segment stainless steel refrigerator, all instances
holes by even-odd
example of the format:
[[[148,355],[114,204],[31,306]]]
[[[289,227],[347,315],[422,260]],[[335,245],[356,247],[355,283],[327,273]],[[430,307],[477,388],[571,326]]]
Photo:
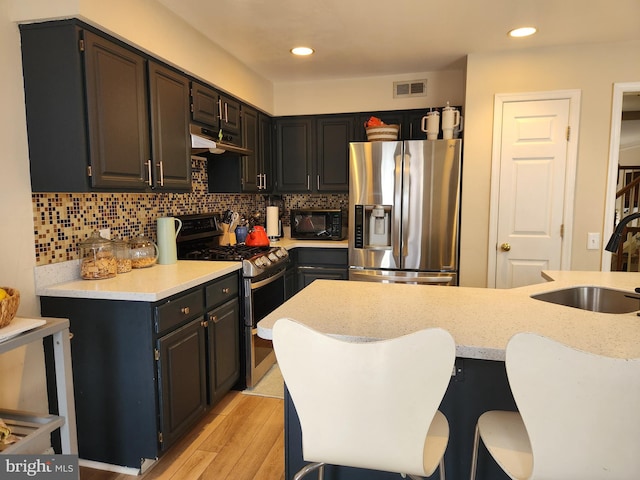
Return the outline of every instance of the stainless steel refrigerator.
[[[349,280],[423,284],[458,285],[459,231],[461,152],[461,139],[447,140],[416,140],[408,141],[356,142],[350,144],[349,243]]]

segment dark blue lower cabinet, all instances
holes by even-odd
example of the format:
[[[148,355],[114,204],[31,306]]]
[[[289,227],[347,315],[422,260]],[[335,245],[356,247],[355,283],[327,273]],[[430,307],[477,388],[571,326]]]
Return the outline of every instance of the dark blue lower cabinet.
[[[440,408],[447,418],[450,429],[450,437],[445,456],[446,480],[467,480],[469,477],[475,427],[478,417],[484,412],[490,410],[517,410],[507,380],[504,362],[483,360],[457,358],[456,363],[456,374],[452,378]],[[302,454],[302,437],[299,419],[288,391],[285,387],[285,478],[289,479],[301,468],[305,465]],[[401,477],[396,473],[384,472],[338,466],[326,466],[325,471],[325,480],[396,480]],[[478,461],[477,480],[508,480],[508,477],[496,464],[481,445]],[[439,472],[437,471],[430,478],[439,479]],[[313,473],[308,478],[315,478]]]
[[[71,345],[79,454],[82,459],[139,469],[146,463],[144,459],[156,459],[191,429],[207,410],[228,392],[240,377],[240,338],[239,275],[234,273],[154,302],[81,298],[40,297],[42,316],[68,318],[73,336]]]

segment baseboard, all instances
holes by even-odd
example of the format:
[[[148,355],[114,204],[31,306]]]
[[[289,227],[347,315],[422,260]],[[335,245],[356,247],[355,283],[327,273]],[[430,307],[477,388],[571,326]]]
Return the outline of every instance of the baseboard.
[[[89,460],[79,459],[79,464],[80,466],[94,469],[108,471],[128,475],[140,475],[146,472],[157,460],[145,459],[140,469],[133,468],[93,461]]]

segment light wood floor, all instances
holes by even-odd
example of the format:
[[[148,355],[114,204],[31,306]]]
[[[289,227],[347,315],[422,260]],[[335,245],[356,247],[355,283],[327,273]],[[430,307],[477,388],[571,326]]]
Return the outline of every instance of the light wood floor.
[[[152,468],[140,476],[133,476],[80,467],[80,480],[226,480],[284,480],[284,411],[283,400],[242,394],[232,390],[195,428],[176,444],[170,448]]]

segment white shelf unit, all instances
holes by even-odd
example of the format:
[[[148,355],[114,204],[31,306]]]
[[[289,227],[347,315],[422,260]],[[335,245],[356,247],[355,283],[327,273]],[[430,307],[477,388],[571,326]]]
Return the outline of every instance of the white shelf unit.
[[[0,409],[0,416],[20,440],[3,450],[0,454],[18,454],[27,452],[35,440],[60,428],[62,454],[78,454],[75,414],[75,409],[71,361],[69,323],[68,319],[46,318],[44,325],[16,336],[0,343],[0,355],[12,350],[36,341],[43,341],[44,337],[52,336],[53,346],[54,367],[58,402],[58,415],[44,414],[13,410]]]

